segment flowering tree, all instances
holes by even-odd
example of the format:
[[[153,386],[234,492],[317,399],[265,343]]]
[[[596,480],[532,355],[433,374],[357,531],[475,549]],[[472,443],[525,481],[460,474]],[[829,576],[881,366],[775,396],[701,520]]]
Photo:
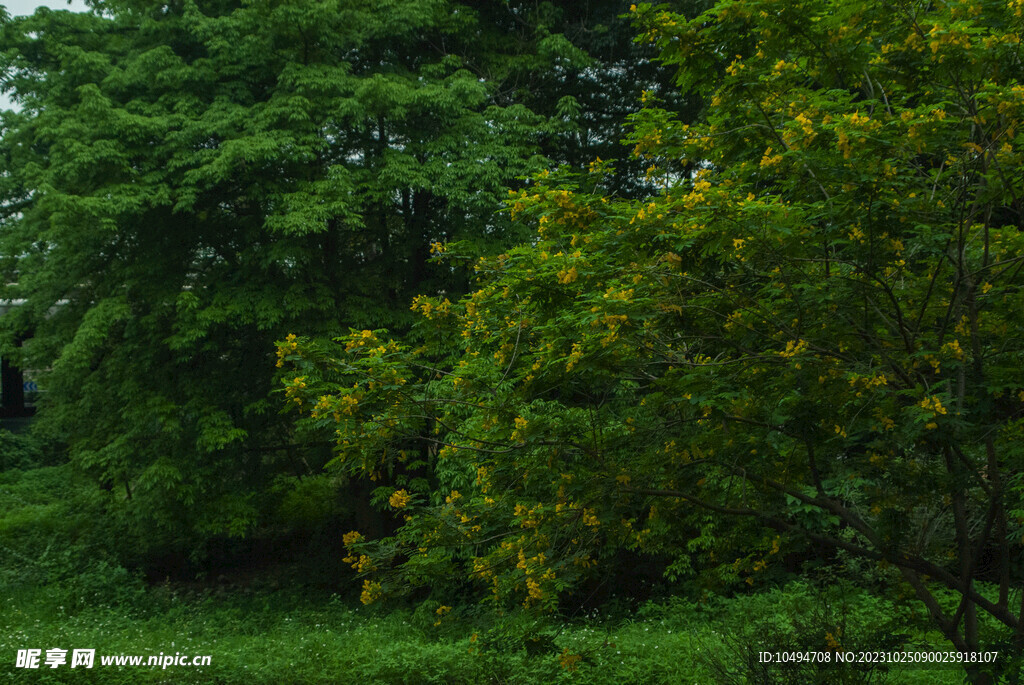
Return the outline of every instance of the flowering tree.
[[[1024,639],[1020,583],[1024,503],[1024,347],[1020,316],[1024,238],[1021,234],[1021,128],[1020,4],[736,0],[691,19],[644,5],[635,8],[637,24],[679,71],[679,86],[707,103],[699,123],[686,126],[648,97],[630,139],[663,191],[639,203],[610,196],[602,185],[610,165],[598,160],[585,175],[545,174],[509,201],[512,216],[538,231],[533,242],[475,263],[478,288],[460,301],[417,297],[422,346],[400,346],[381,331],[354,332],[332,347],[291,339],[278,352],[300,371],[286,391],[309,425],[337,432],[337,466],[380,481],[380,502],[405,516],[398,534],[380,542],[349,536],[353,562],[368,577],[364,600],[440,576],[467,578],[498,599],[553,609],[559,595],[620,549],[654,552],[673,558],[669,573],[685,573],[698,563],[726,579],[753,584],[785,544],[800,538],[879,565],[926,607],[936,626],[964,654],[1001,639],[1019,655]],[[966,663],[972,681],[987,682],[989,666]],[[460,248],[450,244],[447,257],[457,264]]]

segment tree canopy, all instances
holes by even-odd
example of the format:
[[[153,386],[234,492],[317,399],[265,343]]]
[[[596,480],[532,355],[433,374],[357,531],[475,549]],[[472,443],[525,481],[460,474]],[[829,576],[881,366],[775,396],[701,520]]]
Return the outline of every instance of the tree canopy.
[[[567,140],[589,129],[572,97],[550,109],[539,73],[602,73],[601,65],[559,31],[568,27],[610,35],[587,14],[611,3],[463,3],[446,0],[396,0],[392,2],[175,2],[164,4],[112,0],[93,3],[93,13],[39,12],[1,24],[4,84],[22,109],[2,113],[2,244],[6,297],[26,303],[3,321],[10,352],[29,368],[48,369],[39,427],[68,441],[75,463],[94,474],[153,530],[242,535],[274,507],[267,488],[280,475],[317,473],[328,456],[320,449],[297,446],[268,396],[274,371],[273,342],[293,330],[324,335],[347,326],[408,328],[413,295],[463,292],[465,275],[430,263],[430,244],[460,239],[487,253],[512,245],[525,235],[495,210],[517,177],[537,168],[545,153],[557,159]],[[19,350],[12,347],[15,336],[31,336]]]
[[[648,92],[628,139],[659,191],[636,201],[610,191],[611,162],[595,160],[588,171],[544,171],[507,201],[510,216],[536,232],[532,240],[482,260],[456,241],[440,249],[451,264],[470,263],[477,279],[474,291],[458,301],[423,295],[413,304],[426,345],[408,346],[375,328],[354,331],[334,345],[298,338],[280,341],[277,352],[295,371],[285,383],[289,400],[310,427],[335,434],[337,468],[377,480],[380,503],[405,517],[397,535],[372,542],[356,530],[346,537],[368,601],[445,577],[477,585],[483,597],[548,609],[621,550],[663,555],[670,575],[701,574],[708,582],[756,585],[793,545],[818,544],[852,567],[873,569],[888,586],[922,602],[943,634],[964,653],[1000,641],[1019,654],[1024,634],[1020,587],[1024,526],[1022,287],[1022,166],[1021,7],[1000,2],[928,3],[735,0],[690,17],[643,3],[633,9],[643,40],[655,43],[684,95],[704,102],[697,122],[684,121]],[[990,678],[977,663],[965,665],[976,683]]]

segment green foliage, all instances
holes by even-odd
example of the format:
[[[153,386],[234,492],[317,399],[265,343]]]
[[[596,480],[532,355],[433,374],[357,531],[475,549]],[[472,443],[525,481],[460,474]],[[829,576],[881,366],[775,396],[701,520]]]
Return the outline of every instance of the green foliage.
[[[411,296],[420,292],[463,292],[467,276],[429,262],[431,243],[460,240],[485,253],[516,242],[527,233],[495,213],[509,184],[540,166],[543,153],[565,159],[565,139],[589,136],[584,109],[545,111],[551,86],[531,86],[540,72],[618,74],[618,67],[602,68],[584,52],[588,14],[574,3],[463,3],[446,0],[401,0],[397,2],[187,3],[163,7],[127,0],[85,14],[42,10],[0,26],[0,69],[19,110],[2,113],[0,201],[6,297],[25,302],[2,320],[7,342],[31,333],[24,347],[4,351],[29,368],[48,369],[38,428],[69,443],[75,464],[124,497],[113,504],[137,532],[156,546],[195,534],[241,536],[270,521],[286,493],[279,486],[324,465],[325,450],[300,444],[266,399],[274,373],[271,343],[293,330],[324,335],[346,325],[407,329]],[[604,130],[622,119],[634,99],[621,94],[617,110],[601,117]],[[619,19],[614,50],[632,51]],[[617,3],[601,3],[600,20],[615,19]]]
[[[704,649],[706,662],[720,683],[863,683],[883,680],[883,674],[898,671],[905,677],[902,669],[874,663],[836,663],[836,650],[854,653],[876,651],[897,652],[914,650],[918,647],[910,642],[922,627],[913,623],[921,619],[904,606],[873,596],[845,583],[832,584],[817,588],[794,582],[783,590],[777,589],[730,601],[715,601],[707,610],[721,609],[723,630],[719,649]],[[761,652],[782,652],[791,650],[812,653],[831,652],[828,662],[762,662]]]
[[[304,527],[315,526],[336,518],[345,512],[339,497],[339,490],[344,487],[335,477],[325,474],[318,474],[293,481],[289,479],[279,485],[286,493],[281,502],[279,514],[286,527]]]
[[[116,529],[104,514],[101,497],[85,487],[85,482],[65,464],[57,467],[44,467],[23,471],[15,469],[0,473],[0,546],[5,562],[0,565],[0,586],[20,597],[31,596],[46,586],[47,601],[71,611],[92,607],[133,606],[144,589],[141,579],[118,563],[117,556],[123,552],[116,535]]]
[[[836,599],[838,592],[822,593],[800,583],[769,593],[701,603],[682,601],[648,605],[627,620],[610,621],[595,617],[570,622],[513,613],[503,617],[470,615],[469,607],[455,608],[440,628],[415,618],[419,610],[395,609],[384,614],[374,609],[351,608],[336,595],[330,597],[298,590],[217,598],[157,587],[137,598],[134,605],[77,609],[61,608],[44,594],[9,597],[0,606],[0,648],[10,652],[35,645],[92,646],[98,655],[172,653],[212,655],[211,666],[200,668],[95,667],[91,670],[62,668],[53,673],[3,667],[13,682],[38,682],[49,675],[64,683],[210,683],[263,685],[273,683],[332,683],[341,680],[385,684],[412,683],[636,683],[721,682],[716,664],[735,670],[743,664],[729,648],[736,643],[757,647],[761,636],[751,634],[750,626],[788,626],[812,616],[824,606],[833,611],[840,605],[822,603],[823,597]],[[868,637],[900,615],[915,649],[946,649],[944,643],[920,632],[915,625],[923,618],[854,590],[843,593],[847,634]],[[873,683],[960,683],[958,674],[945,670],[896,670],[874,673]],[[553,646],[530,653],[525,643],[540,633]],[[753,677],[752,683],[787,682]],[[436,616],[434,602],[423,613]]]
[[[281,342],[278,352],[299,370],[285,390],[310,428],[335,432],[339,468],[394,483],[388,505],[406,518],[396,536],[376,543],[353,538],[368,600],[459,570],[484,596],[547,609],[622,549],[668,555],[671,574],[696,574],[715,588],[758,584],[786,550],[810,544],[878,565],[885,582],[927,605],[936,628],[963,652],[993,642],[979,630],[985,613],[1019,643],[1022,617],[1013,598],[1022,566],[1020,502],[1023,337],[1020,328],[1022,240],[1018,55],[1021,9],[1001,3],[923,6],[817,1],[777,4],[753,0],[720,3],[694,19],[641,3],[636,20],[666,63],[677,66],[682,91],[709,104],[697,122],[686,122],[648,93],[629,139],[661,191],[639,202],[614,196],[608,162],[595,161],[587,173],[543,173],[509,200],[511,216],[537,230],[534,240],[475,263],[475,291],[457,302],[425,296],[415,301],[425,346],[388,343],[385,331],[356,331],[332,345],[301,339]],[[434,481],[419,487],[406,463],[425,465]],[[985,572],[1000,586],[994,600],[976,586]],[[985,683],[992,675],[968,666],[970,679]],[[468,254],[457,244],[446,248],[454,263]],[[955,607],[937,601],[945,590],[956,594]]]
[[[909,632],[911,648],[942,649],[942,642],[920,631],[924,619],[909,608],[881,601],[853,588],[821,592],[799,583],[761,594],[696,602],[677,598],[662,604],[649,603],[633,615],[609,617],[594,613],[574,621],[520,611],[499,614],[470,603],[446,605],[431,599],[414,606],[354,608],[337,596],[298,583],[293,572],[287,588],[266,591],[252,578],[242,586],[200,584],[144,586],[136,576],[103,556],[102,538],[74,537],[99,511],[88,506],[89,489],[64,466],[0,473],[0,589],[0,648],[10,653],[24,648],[95,648],[98,655],[173,653],[212,655],[210,668],[103,667],[32,671],[14,668],[11,660],[0,671],[16,682],[105,683],[327,683],[352,680],[375,683],[656,683],[717,681],[723,664],[734,670],[748,649],[757,648],[772,631],[795,644],[814,644],[825,630],[841,624],[847,647],[898,630]],[[926,680],[894,672],[874,682],[959,682],[929,670]]]
[[[0,428],[0,472],[13,469],[27,469],[42,465],[44,456],[47,452],[40,440],[28,434],[16,433]]]

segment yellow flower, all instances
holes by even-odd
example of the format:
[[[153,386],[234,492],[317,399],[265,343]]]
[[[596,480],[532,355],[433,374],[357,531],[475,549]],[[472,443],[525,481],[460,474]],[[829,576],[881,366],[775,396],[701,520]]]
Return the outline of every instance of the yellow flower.
[[[929,398],[925,398],[917,405],[929,411],[934,415],[944,415],[948,413],[947,409],[942,404],[939,398],[934,396]]]
[[[342,540],[344,545],[348,546],[354,543],[361,541],[363,538],[362,534],[357,531],[353,530],[348,532],[343,535]]]
[[[802,112],[795,117],[795,121],[800,125],[802,130],[806,136],[814,136],[813,121]]]
[[[381,584],[376,582],[372,582],[368,580],[364,580],[363,587],[360,598],[361,603],[367,605],[372,603],[382,595],[381,588]]]
[[[781,154],[777,154],[773,155],[773,148],[769,146],[765,151],[761,160],[760,161],[760,167],[763,168],[770,167],[779,164],[783,158]]]
[[[960,345],[958,340],[954,339],[954,340],[942,346],[941,351],[944,353],[952,356],[959,360],[964,360],[965,354]]]
[[[779,355],[788,358],[792,358],[805,351],[808,346],[807,342],[803,340],[793,341],[791,340],[787,342],[785,351],[779,351]]]
[[[578,274],[576,267],[573,267],[567,270],[562,270],[558,272],[557,276],[559,284],[569,284],[577,280]]]
[[[852,151],[850,144],[848,135],[843,131],[839,131],[837,134],[837,148],[842,152],[844,159],[848,159],[851,157]]]
[[[582,358],[583,354],[582,348],[580,343],[574,343],[569,359],[566,365],[566,372],[571,371]]]
[[[401,489],[394,492],[389,499],[389,504],[396,509],[401,509],[407,507],[413,497],[404,489]]]

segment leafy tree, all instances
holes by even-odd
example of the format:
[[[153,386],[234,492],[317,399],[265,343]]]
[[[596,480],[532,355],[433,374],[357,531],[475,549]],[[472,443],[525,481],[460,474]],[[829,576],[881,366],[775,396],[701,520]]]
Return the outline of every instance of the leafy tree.
[[[312,428],[336,431],[338,468],[388,481],[377,493],[382,503],[406,516],[397,535],[377,542],[349,533],[352,564],[365,573],[365,601],[445,577],[476,583],[498,600],[554,609],[557,599],[621,549],[669,554],[672,574],[710,568],[718,581],[756,584],[786,545],[802,539],[882,568],[896,590],[918,598],[947,639],[963,654],[1000,643],[999,664],[964,663],[972,682],[990,682],[995,669],[1012,669],[1024,646],[1024,590],[1021,586],[1024,497],[1021,295],[1024,242],[1022,219],[1020,36],[1024,7],[1000,2],[912,3],[734,0],[690,18],[644,4],[636,8],[637,23],[677,73],[682,91],[707,103],[699,122],[688,125],[649,96],[629,138],[662,191],[638,202],[608,193],[609,164],[595,162],[587,174],[543,173],[510,200],[510,214],[538,231],[532,242],[475,263],[478,287],[459,302],[422,296],[414,304],[427,345],[407,348],[380,330],[354,331],[334,346],[296,338],[279,343],[279,354],[298,369],[286,392]],[[466,253],[455,243],[446,249],[454,264]]]
[[[529,110],[510,82],[556,62],[570,69],[586,56],[549,28],[512,39],[494,16],[524,13],[515,5],[422,0],[311,2],[173,2],[162,5],[127,0],[106,0],[84,15],[40,9],[33,17],[5,21],[1,27],[4,85],[22,108],[2,115],[2,240],[7,298],[24,299],[25,305],[2,321],[8,336],[33,334],[19,351],[30,368],[49,368],[39,428],[68,440],[75,463],[97,476],[142,523],[145,533],[243,534],[269,514],[276,500],[266,488],[277,475],[316,473],[329,454],[296,446],[267,396],[274,371],[273,342],[292,330],[323,334],[348,325],[406,328],[412,318],[407,305],[416,292],[457,292],[465,287],[465,274],[429,264],[431,242],[463,239],[485,252],[516,241],[510,221],[493,213],[515,177],[535,168],[539,153],[567,130],[566,117],[551,120]]]
[[[494,25],[504,32],[502,52],[515,52],[515,42],[532,41],[537,47],[515,59],[503,59],[494,64],[486,78],[508,84],[498,95],[498,103],[522,102],[535,112],[563,122],[544,143],[545,156],[554,162],[583,170],[596,158],[620,160],[609,183],[610,192],[633,196],[651,192],[643,160],[631,158],[622,135],[626,117],[635,112],[643,91],[660,94],[663,106],[690,119],[699,100],[685,97],[673,86],[673,71],[655,59],[657,52],[653,46],[635,41],[635,31],[621,1],[585,0],[574,2],[558,2],[490,4],[481,7],[487,25]],[[709,4],[701,0],[678,3],[694,9]]]

